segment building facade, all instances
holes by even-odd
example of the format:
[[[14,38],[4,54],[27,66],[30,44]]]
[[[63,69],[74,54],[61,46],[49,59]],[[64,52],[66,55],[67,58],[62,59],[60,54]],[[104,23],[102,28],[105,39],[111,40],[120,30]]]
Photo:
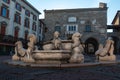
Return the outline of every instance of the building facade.
[[[85,45],[85,49],[86,53],[94,53],[98,48],[99,43],[104,43],[105,39],[107,36],[107,6],[105,3],[100,3],[98,8],[92,8],[70,9],[54,10],[44,10],[45,14],[45,23],[47,28],[47,32],[45,34],[45,41],[51,40],[53,38],[52,34],[53,36],[54,31],[59,31],[61,35],[61,39],[71,39],[72,34],[76,32],[79,32],[84,35],[82,37],[81,39],[82,41]]]
[[[45,24],[44,19],[39,19],[39,41],[38,45],[39,49],[42,49],[43,43],[43,41],[45,37],[44,32],[45,34],[45,29],[46,25]]]
[[[27,41],[27,37],[28,35],[33,33],[34,34],[37,36],[39,36],[39,18],[40,12],[35,8],[28,2],[25,0],[0,0],[0,38],[1,36],[0,43],[0,47],[1,45],[0,49],[1,51],[6,52],[6,51],[9,52],[12,45],[13,46],[14,46],[14,42],[15,42],[19,39],[23,40],[24,43],[26,39]],[[38,39],[39,41],[39,37],[37,37]]]

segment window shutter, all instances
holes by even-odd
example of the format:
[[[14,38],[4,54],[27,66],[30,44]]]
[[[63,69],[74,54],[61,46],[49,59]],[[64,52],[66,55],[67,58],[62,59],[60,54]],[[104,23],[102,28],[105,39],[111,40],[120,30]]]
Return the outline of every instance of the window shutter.
[[[21,16],[19,16],[19,24],[21,24]]]
[[[9,18],[9,10],[7,10],[7,18]]]
[[[32,25],[32,30],[34,30],[34,22]]]
[[[3,8],[1,5],[0,15],[2,16]]]
[[[2,10],[1,12],[2,8],[3,7],[0,7],[0,17],[1,15]]]
[[[30,11],[28,15],[30,18]]]
[[[14,35],[15,38],[18,38],[18,34],[19,30],[15,30]]]
[[[28,19],[28,28],[30,28],[30,23]]]
[[[35,32],[36,30],[36,23],[35,25]]]
[[[25,39],[27,40],[28,33],[25,33]]]
[[[20,6],[20,11],[22,11],[22,6]]]
[[[26,26],[26,18],[24,21],[24,26]]]
[[[5,25],[2,25],[1,30],[1,34],[4,35],[5,35],[6,29]]]
[[[8,4],[10,4],[10,0],[8,0]]]
[[[14,23],[16,20],[16,13],[14,16]]]

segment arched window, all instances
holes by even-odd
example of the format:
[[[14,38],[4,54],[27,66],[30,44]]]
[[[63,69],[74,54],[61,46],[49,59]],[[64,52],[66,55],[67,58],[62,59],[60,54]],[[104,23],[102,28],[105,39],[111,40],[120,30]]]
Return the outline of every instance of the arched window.
[[[6,22],[2,22],[1,25],[1,29],[0,33],[1,35],[5,35],[6,31],[7,23]]]
[[[15,27],[14,36],[16,38],[18,38],[19,32],[19,27]]]

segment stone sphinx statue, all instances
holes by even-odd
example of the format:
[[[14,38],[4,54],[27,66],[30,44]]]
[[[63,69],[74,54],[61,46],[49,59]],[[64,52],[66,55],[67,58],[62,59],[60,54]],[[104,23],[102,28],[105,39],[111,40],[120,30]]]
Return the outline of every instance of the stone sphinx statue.
[[[21,41],[17,41],[15,44],[15,53],[12,57],[12,60],[19,60],[23,61],[25,58],[27,52],[26,51],[23,47],[22,42]]]
[[[15,44],[15,53],[12,57],[12,60],[20,60],[26,62],[34,62],[34,58],[33,60],[32,55],[33,50],[35,50],[35,46],[36,40],[37,40],[35,35],[33,34],[32,34],[28,36],[28,39],[29,41],[27,45],[28,45],[28,48],[26,49],[23,48],[22,43],[21,41],[17,41]]]
[[[106,39],[106,46],[105,44],[104,48],[102,44],[99,45],[99,49],[95,52],[96,58],[98,61],[115,61],[116,60],[116,56],[113,54],[114,50],[114,42],[111,37],[108,37],[107,41]]]
[[[73,34],[72,39],[73,42],[72,47],[72,53],[71,57],[69,61],[71,63],[80,63],[84,62],[84,55],[82,54],[84,50],[82,45],[80,41],[80,39],[82,35],[83,34],[81,34],[77,32]]]

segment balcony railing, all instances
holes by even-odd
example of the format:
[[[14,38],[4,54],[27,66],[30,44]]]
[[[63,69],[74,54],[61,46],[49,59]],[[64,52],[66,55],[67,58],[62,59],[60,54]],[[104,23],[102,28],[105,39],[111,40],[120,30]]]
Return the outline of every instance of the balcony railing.
[[[78,31],[66,31],[65,34],[73,34]]]

